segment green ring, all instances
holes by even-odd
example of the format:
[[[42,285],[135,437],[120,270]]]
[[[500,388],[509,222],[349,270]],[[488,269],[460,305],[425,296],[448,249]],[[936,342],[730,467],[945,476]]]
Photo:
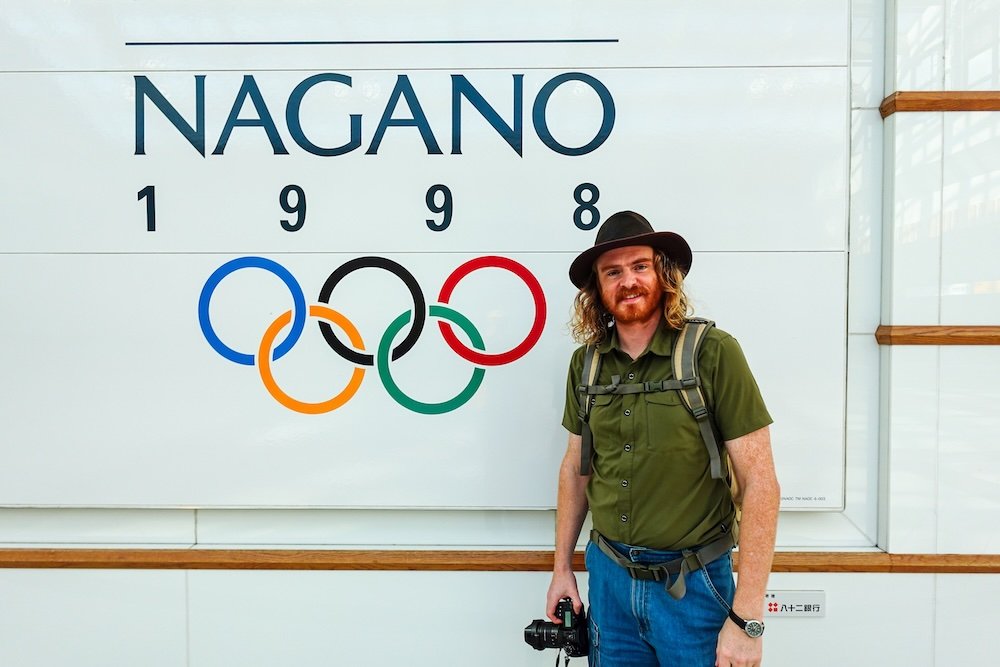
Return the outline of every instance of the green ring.
[[[400,330],[410,322],[412,311],[406,311],[394,320],[387,328],[380,341],[376,356],[376,364],[380,379],[390,396],[403,407],[421,414],[443,414],[454,410],[468,402],[479,388],[485,375],[485,369],[478,367],[474,369],[472,377],[466,387],[455,398],[439,403],[424,403],[411,398],[400,389],[391,376],[389,368],[389,358],[393,340]],[[485,344],[479,332],[467,318],[451,308],[439,305],[431,305],[429,309],[430,316],[448,320],[457,325],[466,333],[475,348],[485,352]]]

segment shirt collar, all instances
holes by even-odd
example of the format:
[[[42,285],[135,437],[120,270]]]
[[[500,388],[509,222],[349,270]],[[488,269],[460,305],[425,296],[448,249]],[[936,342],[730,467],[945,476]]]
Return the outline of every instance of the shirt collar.
[[[678,331],[670,328],[664,317],[660,323],[643,355],[649,352],[662,357],[670,357]],[[616,327],[610,327],[608,331],[609,335],[596,347],[599,353],[606,354],[613,349],[620,351],[621,349]]]

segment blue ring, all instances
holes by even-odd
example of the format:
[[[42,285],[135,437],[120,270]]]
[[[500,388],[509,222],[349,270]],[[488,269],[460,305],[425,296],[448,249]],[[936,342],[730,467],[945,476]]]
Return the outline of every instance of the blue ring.
[[[209,304],[214,291],[221,281],[231,273],[244,268],[259,268],[270,272],[283,281],[291,293],[294,305],[292,326],[286,338],[273,351],[273,360],[281,359],[298,341],[304,328],[307,312],[304,294],[299,284],[288,270],[276,262],[262,257],[248,256],[232,260],[219,267],[207,280],[201,292],[198,308],[199,322],[204,336],[213,349],[226,359],[242,365],[254,366],[255,360],[254,355],[237,352],[222,342],[212,327],[209,315]]]

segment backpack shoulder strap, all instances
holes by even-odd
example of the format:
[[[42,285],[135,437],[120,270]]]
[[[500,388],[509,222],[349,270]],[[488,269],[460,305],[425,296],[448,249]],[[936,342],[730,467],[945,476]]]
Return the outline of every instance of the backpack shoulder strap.
[[[711,476],[716,479],[725,479],[722,467],[722,449],[714,430],[711,416],[701,384],[698,368],[698,356],[701,344],[708,333],[715,325],[714,321],[698,318],[692,318],[687,321],[675,340],[671,361],[675,378],[683,385],[678,391],[687,409],[696,419],[710,459]]]
[[[710,459],[711,473],[713,478],[724,480],[729,489],[735,509],[734,524],[726,529],[730,532],[734,543],[738,543],[741,514],[741,493],[732,467],[732,463],[714,428],[714,421],[703,392],[698,365],[698,355],[702,341],[716,323],[700,318],[690,318],[677,337],[672,355],[672,362],[675,378],[681,381],[682,387],[679,391],[682,401],[697,421]]]
[[[579,414],[581,422],[581,429],[582,443],[581,452],[580,475],[585,476],[591,474],[591,464],[593,452],[593,439],[591,430],[589,426],[589,415],[594,399],[588,392],[587,388],[595,384],[599,374],[601,358],[596,345],[588,345],[585,352],[583,368],[581,378],[582,385],[577,388],[580,395],[580,405]]]

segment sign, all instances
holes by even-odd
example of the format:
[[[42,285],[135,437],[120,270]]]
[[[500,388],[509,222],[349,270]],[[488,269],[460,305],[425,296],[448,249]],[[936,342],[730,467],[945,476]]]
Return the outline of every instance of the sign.
[[[0,35],[0,124],[4,132],[5,176],[0,185],[0,307],[4,311],[0,506],[269,507],[551,507],[567,433],[560,426],[571,341],[566,326],[574,293],[566,269],[610,213],[629,208],[686,237],[696,251],[689,286],[697,311],[740,339],[774,417],[775,452],[787,508],[838,509],[843,503],[847,267],[848,81],[842,34],[723,40],[713,29],[697,40],[679,27],[692,21],[714,26],[732,19],[711,7],[516,4],[497,9],[455,3],[447,20],[428,23],[420,6],[212,3],[196,19],[173,2],[46,2],[7,7]],[[781,7],[774,15],[839,16],[840,3],[819,3],[808,8]]]

